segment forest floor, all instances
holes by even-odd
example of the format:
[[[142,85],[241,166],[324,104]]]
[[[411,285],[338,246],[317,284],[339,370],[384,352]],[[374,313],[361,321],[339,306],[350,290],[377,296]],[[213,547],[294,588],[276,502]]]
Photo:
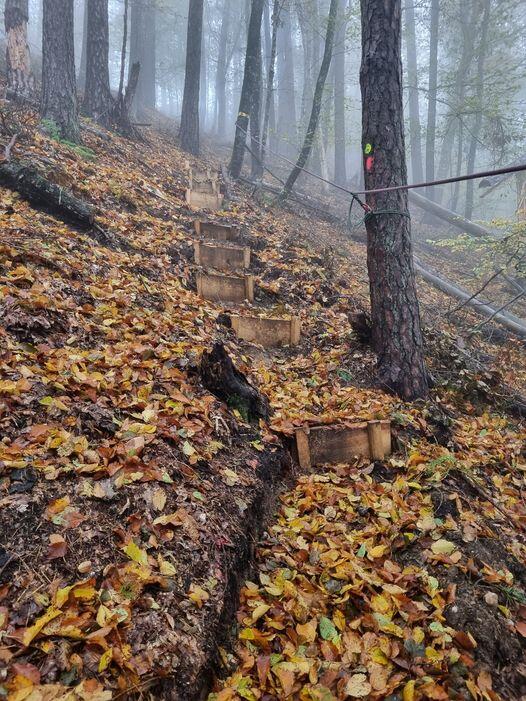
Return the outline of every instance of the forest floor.
[[[256,202],[248,191],[236,188],[222,218],[240,226],[245,243],[252,248],[256,290],[255,311],[270,315],[298,314],[303,322],[300,346],[270,352],[240,340],[222,323],[224,308],[196,296],[192,222],[203,214],[185,205],[186,160],[169,131],[146,130],[143,144],[83,129],[84,150],[56,141],[40,131],[33,116],[13,110],[3,120],[19,136],[12,155],[40,165],[48,178],[97,206],[97,228],[83,231],[32,207],[10,190],[0,190],[0,698],[21,701],[128,698],[198,700],[214,684],[212,699],[329,701],[333,699],[518,699],[526,693],[525,432],[518,395],[526,392],[524,347],[514,339],[490,333],[461,341],[457,325],[436,313],[452,303],[425,283],[419,285],[426,331],[426,353],[436,383],[428,402],[404,403],[375,386],[374,355],[352,332],[348,312],[368,308],[365,247],[317,219]],[[393,421],[395,451],[389,460],[372,464],[362,459],[302,476],[290,450],[295,426],[379,418]],[[248,424],[240,408],[228,407],[201,386],[199,360],[217,339],[224,342],[235,364],[270,401],[270,421]],[[478,319],[464,310],[454,320],[466,329]]]

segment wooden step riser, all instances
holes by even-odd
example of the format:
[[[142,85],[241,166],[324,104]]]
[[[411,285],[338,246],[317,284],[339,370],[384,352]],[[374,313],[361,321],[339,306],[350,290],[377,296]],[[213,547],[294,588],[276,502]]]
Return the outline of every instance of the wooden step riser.
[[[220,241],[237,242],[239,239],[239,231],[238,227],[227,225],[218,224],[213,222],[204,222],[197,220],[194,223],[194,228],[197,235],[207,239]]]
[[[198,295],[204,299],[219,302],[242,303],[246,301],[254,302],[254,279],[252,275],[246,275],[242,277],[215,275],[209,275],[198,273],[196,280]]]
[[[273,348],[296,345],[300,342],[301,326],[299,318],[295,317],[291,319],[248,317],[231,316],[232,328],[239,338],[249,342],[258,344],[266,348]]]
[[[210,245],[199,242],[194,242],[194,258],[196,264],[223,271],[232,271],[248,269],[250,266],[250,261],[251,255],[250,248],[219,246]]]
[[[202,193],[187,189],[186,192],[186,201],[190,206],[201,209],[206,209],[212,211],[216,211],[221,209],[223,205],[223,195],[218,195]]]
[[[299,461],[302,468],[307,469],[326,464],[348,463],[355,457],[361,456],[374,460],[382,460],[391,454],[391,428],[390,421],[371,421],[348,426],[324,426],[300,428],[296,430],[296,443]]]

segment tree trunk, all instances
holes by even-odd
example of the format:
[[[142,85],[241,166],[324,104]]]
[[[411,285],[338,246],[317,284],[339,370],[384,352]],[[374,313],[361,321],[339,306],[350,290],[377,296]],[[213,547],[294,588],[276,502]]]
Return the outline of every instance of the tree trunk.
[[[73,15],[73,0],[43,0],[43,53],[42,76],[42,94],[41,115],[43,119],[50,120],[58,129],[62,138],[75,142],[79,141],[79,129],[75,74],[74,50]]]
[[[260,88],[260,81],[258,81],[258,68],[261,64],[261,28],[264,0],[252,0],[248,32],[244,74],[239,107],[236,123],[236,132],[233,150],[229,168],[230,176],[236,179],[240,176],[243,163],[247,132],[251,113],[256,97],[256,93]]]
[[[217,133],[220,138],[224,138],[226,131],[226,85],[227,63],[227,53],[230,24],[230,5],[229,0],[223,0],[223,6],[217,67],[215,81],[215,86],[217,113]]]
[[[252,101],[250,113],[250,123],[251,145],[252,156],[251,157],[251,179],[258,180],[263,176],[263,170],[261,162],[261,116],[262,94],[263,87],[262,82],[263,77],[262,68],[261,24],[260,22],[259,35],[259,48],[256,52],[255,83],[252,93]]]
[[[410,135],[411,164],[412,168],[412,178],[414,182],[423,182],[423,176],[420,114],[418,84],[418,71],[416,41],[415,14],[414,9],[413,0],[407,0],[405,7],[406,23],[407,76],[408,80]]]
[[[110,90],[108,59],[109,47],[108,0],[87,0],[86,9],[88,18],[87,57],[86,74],[86,84],[83,108],[86,114],[103,125],[109,125],[112,117],[113,101]]]
[[[318,125],[322,102],[324,88],[332,57],[336,26],[337,12],[339,0],[331,0],[325,42],[324,54],[315,89],[311,113],[309,123],[302,148],[297,161],[287,180],[281,195],[282,200],[286,199],[292,190],[297,179],[308,160],[311,153]]]
[[[482,124],[483,112],[485,64],[486,58],[491,9],[491,0],[483,0],[483,9],[482,25],[480,37],[477,73],[476,102],[476,114],[471,137],[467,163],[467,172],[470,173],[474,172],[478,145]],[[470,220],[473,214],[474,196],[474,181],[468,181],[466,184],[466,196],[465,217]]]
[[[378,373],[381,384],[408,400],[426,396],[428,389],[412,254],[410,221],[407,203],[407,190],[367,196],[367,204],[372,210],[366,220],[368,268],[370,284],[373,343],[378,356]],[[394,185],[406,185],[407,177],[405,153],[402,91],[401,37],[401,0],[361,0],[362,28],[362,62],[360,74],[362,97],[362,113],[365,184],[368,190]]]
[[[284,155],[292,157],[295,153],[296,129],[295,81],[294,76],[294,59],[292,45],[292,27],[289,0],[285,0],[281,14],[283,21],[277,38],[278,44],[278,97],[277,120],[277,133],[282,141],[280,150]]]
[[[440,5],[439,0],[431,0],[430,50],[429,57],[429,76],[428,99],[427,125],[426,146],[426,180],[429,182],[435,180],[435,159],[436,137],[437,95],[438,71],[438,42],[440,11]],[[434,194],[433,187],[427,187],[426,194],[429,199],[434,199]]]
[[[338,10],[338,26],[334,56],[334,169],[334,179],[337,184],[344,185],[347,179],[346,168],[345,90],[345,47],[346,33],[345,0],[340,0]]]
[[[208,80],[207,59],[206,32],[202,31],[202,38],[200,70],[200,105],[199,109],[200,123],[200,130],[205,131],[206,129],[208,102]],[[207,20],[207,6],[205,2],[203,9],[203,26],[206,26]]]
[[[28,0],[5,0],[4,18],[6,37],[6,55],[7,89],[13,96],[30,97],[34,88],[34,79],[31,67],[31,60],[27,34],[28,12]]]
[[[189,8],[187,35],[186,61],[184,90],[180,131],[180,143],[182,149],[195,155],[199,155],[200,145],[199,111],[200,79],[204,0],[190,0]]]

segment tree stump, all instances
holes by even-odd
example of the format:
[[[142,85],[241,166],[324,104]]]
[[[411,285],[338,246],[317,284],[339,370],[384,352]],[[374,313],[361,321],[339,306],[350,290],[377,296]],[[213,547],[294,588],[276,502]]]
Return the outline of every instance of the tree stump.
[[[210,352],[203,353],[199,372],[203,386],[218,398],[223,401],[232,409],[237,409],[244,419],[251,422],[256,421],[261,418],[268,419],[270,412],[268,399],[259,393],[248,381],[244,374],[236,368],[222,343],[216,342]]]

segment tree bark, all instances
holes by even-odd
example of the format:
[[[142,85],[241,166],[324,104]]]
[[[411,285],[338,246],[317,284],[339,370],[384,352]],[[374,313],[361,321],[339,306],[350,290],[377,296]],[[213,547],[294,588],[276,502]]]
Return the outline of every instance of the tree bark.
[[[180,143],[182,149],[195,155],[199,155],[200,147],[199,109],[200,79],[203,20],[203,0],[190,0],[187,33],[186,63],[183,101],[180,130]]]
[[[256,92],[261,87],[258,78],[258,68],[261,62],[261,26],[264,0],[252,0],[248,31],[244,74],[236,126],[235,140],[228,172],[232,178],[236,179],[240,176],[243,163],[247,132]]]
[[[86,81],[87,59],[88,24],[87,0],[83,4],[83,10],[82,21],[83,23],[82,40],[80,62],[78,72],[77,83],[78,90],[83,94],[85,90]]]
[[[262,57],[261,22],[260,21],[259,34],[259,47],[256,48],[256,57],[254,75],[255,84],[252,91],[252,99],[250,113],[251,157],[251,176],[253,180],[259,180],[263,174],[263,170],[261,162],[261,117],[262,95],[263,86],[262,81],[263,76]]]
[[[491,0],[483,0],[483,12],[478,57],[477,76],[476,99],[476,114],[471,136],[467,162],[467,173],[474,173],[479,139],[482,126],[484,93],[484,80],[489,28],[491,12]],[[474,198],[474,181],[468,181],[466,184],[466,194],[465,217],[471,220],[473,214]]]
[[[414,9],[413,0],[407,0],[405,7],[406,23],[406,35],[407,69],[409,102],[410,142],[412,174],[413,182],[423,182],[423,177],[420,113],[418,85],[418,71],[416,41],[415,14]]]
[[[427,126],[426,143],[426,179],[429,183],[435,179],[435,159],[436,137],[437,95],[438,73],[438,43],[440,12],[440,7],[439,0],[431,0],[430,48],[429,59],[429,75],[428,98]],[[434,199],[434,194],[433,187],[426,188],[426,194],[429,199]]]
[[[5,0],[4,18],[6,37],[6,55],[7,89],[13,96],[30,97],[34,89],[34,79],[31,66],[31,58],[27,35],[28,11],[28,0]]]
[[[337,12],[339,0],[331,0],[325,42],[324,54],[318,77],[314,94],[312,108],[309,123],[302,148],[297,161],[286,182],[281,195],[280,199],[285,200],[292,190],[297,179],[308,160],[311,153],[318,125],[322,102],[323,93],[332,57],[336,24]]]
[[[334,56],[334,158],[334,179],[337,184],[344,185],[347,179],[346,164],[345,86],[345,47],[346,33],[345,0],[339,0],[336,42]]]
[[[75,142],[79,141],[79,129],[75,74],[74,50],[73,15],[73,0],[43,0],[43,47],[41,116],[55,124],[59,131],[62,138]]]
[[[87,0],[86,9],[88,18],[87,54],[86,77],[86,84],[83,108],[85,113],[99,123],[107,126],[111,123],[113,104],[113,100],[110,89],[108,59],[109,47],[108,0]]]
[[[378,373],[381,384],[407,399],[427,396],[428,386],[412,255],[410,219],[408,213],[407,190],[367,196],[367,204],[372,209],[366,220],[368,269],[370,285],[373,344],[378,356]],[[367,190],[395,185],[404,185],[407,181],[405,152],[402,91],[401,36],[401,0],[361,0],[362,28],[362,62],[360,74],[362,97],[362,141],[364,152],[365,185]]]

